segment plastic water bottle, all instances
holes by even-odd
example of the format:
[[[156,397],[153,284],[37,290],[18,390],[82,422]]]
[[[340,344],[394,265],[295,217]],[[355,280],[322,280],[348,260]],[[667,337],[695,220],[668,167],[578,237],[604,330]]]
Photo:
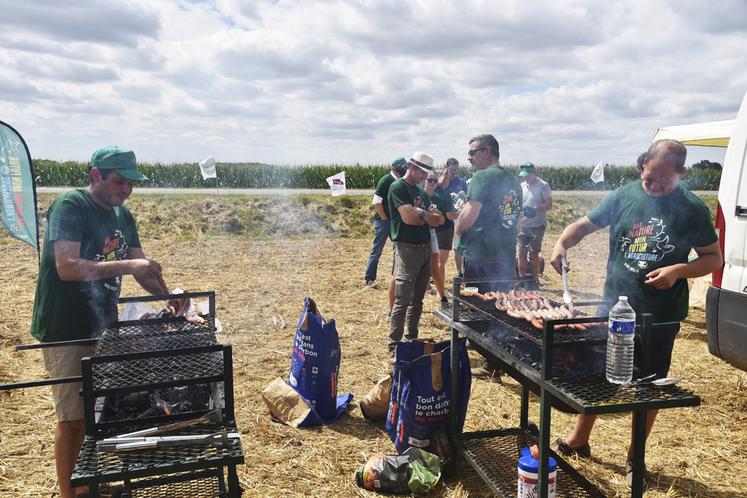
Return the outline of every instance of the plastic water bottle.
[[[618,303],[609,311],[609,331],[607,343],[606,364],[606,377],[609,382],[617,384],[626,384],[631,382],[633,370],[635,326],[636,314],[628,302],[627,296],[620,296]]]

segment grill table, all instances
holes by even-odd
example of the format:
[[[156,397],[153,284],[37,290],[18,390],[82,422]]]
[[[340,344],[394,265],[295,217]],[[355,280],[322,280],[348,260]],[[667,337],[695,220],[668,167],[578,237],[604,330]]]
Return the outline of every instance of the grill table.
[[[126,452],[106,452],[98,449],[96,443],[103,438],[178,421],[196,418],[211,411],[202,407],[173,414],[106,421],[97,408],[97,399],[108,396],[148,392],[171,387],[202,385],[212,386],[212,403],[221,410],[223,423],[207,423],[171,432],[167,435],[194,434],[210,434],[222,431],[237,432],[234,415],[232,364],[232,347],[218,343],[215,334],[214,293],[192,293],[185,296],[209,296],[211,313],[204,324],[191,324],[180,317],[118,322],[104,331],[93,356],[82,360],[82,388],[86,433],[71,479],[72,486],[90,485],[94,496],[98,496],[98,484],[123,480],[131,496],[147,497],[220,496],[240,497],[241,493],[235,466],[244,462],[240,439],[231,439],[222,447],[196,445],[167,447]],[[163,300],[179,296],[150,296],[146,298],[130,298],[126,300]]]
[[[558,461],[557,497],[593,497],[604,496],[598,489],[580,474],[562,457],[550,449],[551,405],[582,414],[600,414],[632,411],[635,439],[633,451],[633,484],[630,496],[642,498],[645,451],[645,433],[647,410],[700,405],[700,398],[689,390],[674,386],[657,387],[652,385],[620,386],[607,382],[604,376],[553,376],[553,353],[556,348],[576,344],[606,344],[606,326],[590,327],[586,332],[555,330],[555,325],[606,322],[607,316],[583,317],[566,320],[546,321],[543,330],[539,331],[525,321],[513,318],[474,297],[459,296],[461,279],[454,278],[452,310],[438,310],[433,313],[451,327],[452,351],[456,351],[455,342],[462,336],[470,340],[481,352],[522,385],[519,428],[458,434],[455,411],[451,415],[450,434],[452,443],[463,449],[467,460],[495,493],[506,498],[516,496],[516,465],[520,448],[537,443],[540,450],[540,498],[547,498],[548,454]],[[542,348],[542,359],[540,365],[532,365],[513,355],[491,336],[489,329],[495,325],[539,343]],[[529,391],[540,395],[540,429],[528,420]],[[641,330],[643,336],[657,324],[651,323],[650,315],[643,315]],[[452,380],[452,400],[459,400],[458,384],[455,376]],[[452,369],[456,370],[456,354],[451,354]]]

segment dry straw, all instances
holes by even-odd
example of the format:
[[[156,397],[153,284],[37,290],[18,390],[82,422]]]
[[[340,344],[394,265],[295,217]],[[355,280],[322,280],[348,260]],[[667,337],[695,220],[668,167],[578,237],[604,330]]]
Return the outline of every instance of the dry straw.
[[[394,453],[394,447],[380,428],[365,421],[356,405],[342,420],[326,428],[295,429],[272,422],[259,393],[274,377],[288,375],[292,339],[305,295],[312,296],[324,310],[326,319],[335,319],[343,348],[339,390],[353,392],[359,401],[387,369],[386,281],[391,253],[387,246],[380,265],[381,290],[363,287],[363,271],[370,244],[368,239],[307,239],[254,241],[234,237],[205,239],[199,242],[144,241],[146,253],[163,263],[168,284],[191,290],[216,290],[217,312],[225,327],[223,339],[234,344],[236,412],[247,463],[238,469],[247,496],[379,496],[355,487],[352,473],[375,452]],[[725,497],[745,496],[747,459],[747,401],[745,375],[708,354],[703,313],[696,310],[685,324],[676,344],[671,374],[703,398],[701,407],[662,410],[647,447],[650,496]],[[56,488],[53,460],[54,415],[48,387],[0,393],[0,496],[27,497],[53,496]],[[5,238],[0,251],[0,379],[1,383],[45,376],[39,351],[14,352],[14,345],[33,342],[28,333],[36,274],[36,256],[20,244]],[[573,463],[608,496],[629,496],[623,476],[631,416],[627,415],[601,417],[591,439],[593,460]],[[503,384],[474,380],[466,430],[518,426],[520,385],[505,377]],[[595,234],[571,253],[571,288],[593,295],[601,291],[606,253],[606,234]],[[490,490],[462,460],[456,475],[438,486],[430,497],[489,497]],[[445,340],[449,332],[430,315],[438,300],[428,296],[420,335]],[[553,412],[553,438],[565,435],[572,428],[573,416]],[[548,271],[541,281],[545,287],[560,293],[560,278]],[[139,293],[132,279],[126,278],[124,296]],[[538,421],[538,400],[532,397],[530,419]],[[557,233],[546,236],[545,249],[549,249]],[[454,266],[448,261],[449,278]]]

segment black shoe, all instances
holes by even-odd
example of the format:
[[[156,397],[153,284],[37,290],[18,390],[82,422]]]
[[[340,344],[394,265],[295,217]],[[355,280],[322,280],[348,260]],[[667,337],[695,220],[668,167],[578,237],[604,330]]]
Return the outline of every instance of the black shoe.
[[[561,439],[556,439],[556,445],[552,448],[555,452],[562,456],[567,456],[565,457],[576,455],[582,458],[591,458],[591,453],[589,444],[587,443],[579,447],[571,448],[565,441]]]

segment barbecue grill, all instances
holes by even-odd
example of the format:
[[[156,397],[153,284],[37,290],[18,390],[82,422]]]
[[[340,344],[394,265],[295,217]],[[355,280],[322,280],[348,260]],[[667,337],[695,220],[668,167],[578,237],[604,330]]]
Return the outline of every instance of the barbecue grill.
[[[520,447],[535,443],[540,447],[540,497],[547,498],[547,455],[559,461],[557,496],[603,496],[601,492],[549,447],[551,405],[566,411],[587,414],[595,414],[633,411],[636,442],[645,441],[646,411],[652,409],[700,405],[700,398],[688,390],[677,386],[658,387],[647,384],[621,386],[611,384],[605,380],[604,369],[608,316],[580,315],[572,319],[546,320],[541,331],[524,320],[514,318],[495,307],[494,303],[482,301],[475,296],[460,296],[461,279],[455,277],[451,310],[436,310],[435,315],[452,327],[452,343],[463,336],[482,354],[497,363],[499,367],[522,384],[520,426],[515,428],[459,434],[454,413],[452,417],[450,433],[453,444],[463,449],[465,457],[495,493],[506,497],[516,495],[516,465]],[[632,496],[642,496],[645,443],[634,445]],[[529,391],[541,397],[539,428],[528,420]],[[644,341],[658,324],[652,323],[650,315],[643,315],[636,331]],[[594,363],[592,371],[580,371],[573,366],[582,360]],[[567,324],[587,323],[586,331],[567,329]],[[452,401],[458,403],[459,395],[457,383],[452,381]],[[593,305],[602,303],[586,302],[575,305]],[[457,360],[452,356],[452,369]]]
[[[203,324],[190,323],[181,318],[162,318],[118,322],[104,330],[93,356],[82,360],[82,387],[86,434],[71,480],[74,486],[90,485],[97,496],[99,483],[124,481],[126,490],[133,496],[173,497],[222,496],[239,497],[241,493],[235,467],[244,461],[240,438],[222,438],[219,444],[160,444],[154,448],[135,451],[111,451],[98,444],[102,439],[178,421],[193,420],[217,410],[218,420],[170,432],[168,436],[226,434],[237,433],[234,412],[231,345],[219,344],[215,336],[214,293],[196,293],[209,295],[211,311]],[[152,400],[152,405],[145,416],[140,412],[110,413],[128,397]],[[121,299],[123,302],[164,300],[180,297],[176,295]],[[166,400],[174,398],[174,391],[187,400],[176,409]],[[189,399],[190,389],[195,393],[194,399]]]

